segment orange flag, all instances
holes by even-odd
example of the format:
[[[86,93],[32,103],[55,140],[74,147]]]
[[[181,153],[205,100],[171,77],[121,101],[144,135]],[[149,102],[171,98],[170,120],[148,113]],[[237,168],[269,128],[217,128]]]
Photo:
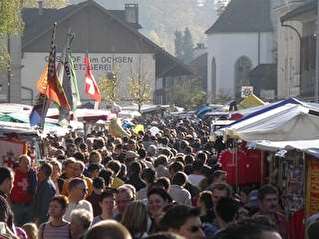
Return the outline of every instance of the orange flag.
[[[46,91],[48,83],[47,79],[48,71],[48,64],[46,64],[41,74],[39,79],[36,84],[36,88],[38,92],[42,94],[46,94]]]
[[[69,111],[71,110],[70,106],[67,99],[63,89],[61,83],[58,78],[56,72],[56,64],[55,66],[56,58],[56,47],[54,43],[55,35],[55,27],[54,29],[51,44],[51,49],[49,57],[48,66],[48,70],[47,81],[48,83],[46,91],[46,95],[48,99],[54,102],[60,106],[60,107]]]

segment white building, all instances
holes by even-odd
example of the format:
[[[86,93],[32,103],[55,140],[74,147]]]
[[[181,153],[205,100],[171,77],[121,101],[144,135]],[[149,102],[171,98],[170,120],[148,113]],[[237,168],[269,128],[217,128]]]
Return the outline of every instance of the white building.
[[[249,78],[249,72],[257,66],[261,64],[269,64],[273,63],[273,41],[272,24],[270,15],[271,11],[271,5],[270,0],[232,0],[225,10],[217,20],[206,32],[208,36],[208,78],[207,85],[208,101],[221,98],[239,98],[242,86],[250,85]]]

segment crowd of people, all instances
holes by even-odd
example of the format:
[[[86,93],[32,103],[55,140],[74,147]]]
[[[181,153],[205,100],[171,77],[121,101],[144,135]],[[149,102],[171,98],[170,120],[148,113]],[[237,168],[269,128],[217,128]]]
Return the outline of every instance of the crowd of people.
[[[20,155],[14,168],[0,167],[0,238],[38,239],[130,239],[151,238],[220,239],[289,239],[288,223],[280,202],[280,194],[274,185],[261,185],[257,188],[245,187],[237,189],[227,184],[227,174],[222,168],[217,159],[218,155],[225,146],[221,140],[211,141],[209,135],[209,126],[199,120],[179,120],[172,118],[141,121],[146,126],[156,126],[161,130],[154,136],[147,129],[137,134],[132,133],[130,137],[114,137],[104,128],[95,129],[85,136],[73,132],[64,137],[49,135],[43,143],[43,160],[35,160],[32,153]]]

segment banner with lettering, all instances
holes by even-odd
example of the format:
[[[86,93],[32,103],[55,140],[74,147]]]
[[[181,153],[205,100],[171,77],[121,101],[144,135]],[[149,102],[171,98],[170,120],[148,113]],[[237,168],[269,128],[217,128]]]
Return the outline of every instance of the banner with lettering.
[[[307,175],[307,184],[306,209],[306,213],[307,217],[319,212],[319,160],[317,159],[312,158],[308,158],[307,162],[308,166]]]
[[[0,166],[2,166],[13,167],[13,166],[17,159],[19,155],[24,154],[26,151],[26,145],[24,142],[8,140],[0,140]]]

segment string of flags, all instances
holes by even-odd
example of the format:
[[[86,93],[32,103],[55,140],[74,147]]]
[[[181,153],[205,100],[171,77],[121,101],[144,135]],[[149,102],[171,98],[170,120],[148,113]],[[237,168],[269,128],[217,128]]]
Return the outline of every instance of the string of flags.
[[[44,68],[36,85],[38,93],[35,103],[29,117],[31,126],[38,126],[43,129],[48,109],[51,103],[55,103],[59,107],[60,113],[60,121],[67,120],[70,114],[70,111],[76,111],[77,106],[81,105],[78,87],[71,50],[72,42],[75,36],[70,29],[67,35],[66,45],[61,57],[62,61],[56,66],[56,50],[55,37],[57,25],[58,24],[54,23],[52,33],[48,63]],[[85,70],[85,92],[89,97],[91,99],[97,102],[101,102],[101,95],[99,87],[94,78],[92,71],[92,65],[91,65],[88,53],[86,53],[84,58]]]

